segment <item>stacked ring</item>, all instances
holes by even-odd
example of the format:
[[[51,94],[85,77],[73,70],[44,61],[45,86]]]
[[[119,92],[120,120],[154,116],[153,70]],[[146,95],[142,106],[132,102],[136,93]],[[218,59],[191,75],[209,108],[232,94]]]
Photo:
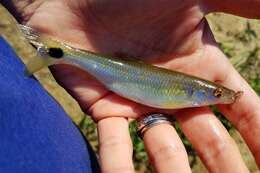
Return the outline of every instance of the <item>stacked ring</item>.
[[[140,138],[141,137],[142,137],[147,130],[154,126],[161,124],[172,124],[171,120],[166,116],[162,114],[158,113],[154,113],[156,114],[151,114],[137,121],[137,132]]]

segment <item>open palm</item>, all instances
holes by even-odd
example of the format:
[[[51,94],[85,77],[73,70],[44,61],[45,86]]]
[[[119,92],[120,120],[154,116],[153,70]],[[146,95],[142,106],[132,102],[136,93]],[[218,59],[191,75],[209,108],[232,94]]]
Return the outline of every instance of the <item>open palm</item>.
[[[45,1],[37,0],[22,9],[20,13],[24,22],[39,30],[77,47],[114,56],[140,58],[148,63],[179,71],[201,77],[209,80],[218,82],[232,89],[244,91],[244,95],[235,103],[231,105],[219,105],[218,107],[235,126],[243,136],[254,155],[260,165],[260,140],[254,137],[260,135],[260,102],[258,97],[232,66],[217,45],[204,17],[208,13],[214,11],[222,11],[249,17],[260,17],[258,10],[260,6],[260,0],[254,0],[249,4],[245,0],[225,2],[203,1],[192,0],[188,1],[168,0],[161,0],[142,1],[134,0],[130,1],[112,0],[59,0]],[[91,76],[74,67],[66,65],[56,65],[51,69],[56,79],[79,103],[84,111],[90,114],[98,124],[100,148],[101,165],[103,172],[133,172],[132,157],[132,148],[128,130],[127,118],[136,118],[151,112],[161,112],[171,114],[175,111],[158,110],[138,104],[120,97],[107,90]],[[237,149],[227,131],[207,107],[180,110],[176,114],[177,120],[179,121],[184,132],[191,142],[208,168],[212,172],[248,172]],[[170,172],[174,170],[178,172],[190,172],[186,152],[173,127],[165,124],[150,129],[144,136],[144,141],[150,158],[157,172]],[[239,8],[243,5],[244,9]]]

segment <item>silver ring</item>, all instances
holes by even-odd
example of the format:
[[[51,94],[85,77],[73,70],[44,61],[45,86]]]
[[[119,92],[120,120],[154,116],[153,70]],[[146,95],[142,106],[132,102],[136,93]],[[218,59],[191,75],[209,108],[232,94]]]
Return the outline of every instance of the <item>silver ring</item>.
[[[147,116],[142,119],[137,121],[137,132],[140,137],[142,137],[145,132],[146,131],[152,127],[156,125],[167,123],[165,124],[172,124],[170,119],[166,116],[162,114],[156,113],[155,114],[151,114]]]

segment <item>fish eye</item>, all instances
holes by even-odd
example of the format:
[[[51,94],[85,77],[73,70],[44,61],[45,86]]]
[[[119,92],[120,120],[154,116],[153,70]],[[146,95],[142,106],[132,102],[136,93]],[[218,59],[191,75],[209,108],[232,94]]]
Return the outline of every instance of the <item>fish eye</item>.
[[[49,48],[48,51],[49,56],[53,57],[54,58],[62,58],[64,54],[62,49],[60,48]]]
[[[214,90],[213,93],[215,97],[220,98],[223,94],[223,90],[220,88],[218,88]]]

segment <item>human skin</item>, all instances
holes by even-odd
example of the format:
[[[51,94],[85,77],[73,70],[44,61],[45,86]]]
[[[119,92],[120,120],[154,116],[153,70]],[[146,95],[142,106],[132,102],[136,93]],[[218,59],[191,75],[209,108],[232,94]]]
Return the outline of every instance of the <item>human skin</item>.
[[[25,0],[12,0],[15,14],[22,22],[53,36],[76,47],[112,55],[141,58],[148,63],[194,75],[216,82],[235,90],[244,92],[241,98],[233,104],[227,105],[218,105],[219,109],[241,134],[254,156],[259,167],[260,164],[260,139],[256,137],[260,135],[260,99],[234,68],[220,49],[215,41],[204,16],[211,12],[221,11],[250,18],[260,18],[260,0],[234,0],[222,1],[208,0],[192,0],[188,1],[168,0],[133,1],[110,0],[55,0],[49,1],[37,0],[33,2]],[[167,111],[150,108],[130,101],[120,97],[108,91],[91,76],[74,67],[66,65],[55,65],[51,69],[56,79],[79,103],[83,111],[89,114],[97,123],[99,136],[101,167],[103,172],[134,172],[132,160],[132,146],[128,130],[128,118],[137,118],[151,112],[161,112],[176,116],[177,120],[180,124],[183,131],[190,141],[210,172],[237,172],[249,172],[243,161],[236,145],[223,126],[208,107],[185,109],[176,111]],[[174,128],[166,123],[149,129],[144,135],[144,141],[151,163],[157,172],[191,172],[185,149]]]

